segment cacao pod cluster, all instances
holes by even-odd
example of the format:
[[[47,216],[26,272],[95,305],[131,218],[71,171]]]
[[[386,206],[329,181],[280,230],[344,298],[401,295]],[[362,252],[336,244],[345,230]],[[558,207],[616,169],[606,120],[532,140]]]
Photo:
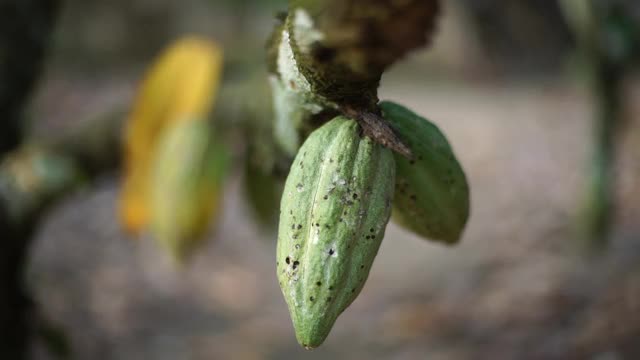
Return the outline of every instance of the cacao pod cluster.
[[[120,218],[124,229],[134,236],[148,230],[178,260],[184,259],[202,237],[218,211],[222,190],[222,184],[227,162],[227,153],[222,143],[216,139],[208,121],[208,117],[218,90],[222,67],[222,49],[209,40],[191,36],[179,39],[166,50],[150,68],[140,87],[127,122],[124,145],[125,174],[120,204]]]
[[[401,226],[419,236],[446,244],[454,244],[459,241],[469,215],[469,187],[464,173],[443,133],[435,125],[402,106],[391,102],[378,102],[377,89],[382,72],[407,52],[427,42],[432,33],[439,9],[439,1],[404,1],[400,3],[358,1],[345,3],[340,1],[321,2],[290,0],[288,13],[275,28],[267,44],[267,58],[273,97],[274,119],[274,137],[284,152],[294,157],[285,185],[280,206],[276,267],[279,283],[290,313],[298,341],[304,348],[315,348],[324,342],[339,315],[355,300],[365,283],[391,217]]]
[[[391,213],[398,224],[420,236],[452,245],[459,241],[469,215],[469,189],[465,175],[445,137],[435,125],[400,105],[390,102],[383,102],[378,105],[384,118],[407,144],[414,155],[409,159],[393,152],[363,134],[357,121],[338,115],[311,133],[299,149],[290,169],[281,201],[276,263],[278,280],[289,309],[299,344],[309,349],[317,347],[325,340],[337,318],[356,298],[364,285],[384,235]]]

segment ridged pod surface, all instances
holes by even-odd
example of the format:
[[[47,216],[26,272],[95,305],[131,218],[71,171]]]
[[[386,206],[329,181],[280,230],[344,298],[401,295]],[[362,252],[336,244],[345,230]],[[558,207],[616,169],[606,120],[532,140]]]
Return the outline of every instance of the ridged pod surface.
[[[388,101],[379,104],[385,119],[389,121],[402,139],[408,144],[414,156],[411,161],[394,153],[396,164],[396,189],[393,207],[393,219],[402,226],[424,237],[450,244],[458,243],[469,216],[469,187],[463,170],[446,138],[437,126],[402,106]]]
[[[228,157],[225,148],[213,141],[208,124],[202,121],[185,121],[174,125],[164,133],[160,140],[155,159],[153,177],[151,185],[151,229],[155,237],[173,256],[179,262],[186,258],[203,237],[212,219],[216,217],[218,211],[222,193],[223,179],[226,172]]]
[[[297,154],[286,182],[281,205],[277,251],[277,274],[282,291],[289,308],[298,341],[306,348],[315,348],[324,341],[338,316],[354,301],[364,285],[384,234],[391,210],[395,172],[395,164],[391,152],[366,137],[360,137],[358,123],[343,117],[337,117],[325,124],[310,135]]]

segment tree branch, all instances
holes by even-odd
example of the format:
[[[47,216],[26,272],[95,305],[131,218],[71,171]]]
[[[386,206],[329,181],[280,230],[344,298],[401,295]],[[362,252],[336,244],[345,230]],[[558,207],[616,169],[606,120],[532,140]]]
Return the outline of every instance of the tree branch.
[[[379,115],[377,91],[382,73],[392,64],[413,49],[427,44],[433,32],[439,9],[439,0],[407,0],[402,2],[389,0],[291,0],[289,10],[284,22],[277,25],[267,45],[268,65],[273,77],[272,85],[275,99],[276,135],[283,147],[293,156],[309,128],[315,128],[319,116],[324,119],[326,114],[332,112],[341,112],[359,123],[367,136],[407,157],[412,156],[409,149],[386,121]]]

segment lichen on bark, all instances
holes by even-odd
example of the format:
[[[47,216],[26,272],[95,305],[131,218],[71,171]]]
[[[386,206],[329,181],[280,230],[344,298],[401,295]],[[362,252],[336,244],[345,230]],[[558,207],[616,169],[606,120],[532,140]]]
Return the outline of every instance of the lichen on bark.
[[[274,102],[277,120],[281,130],[284,125],[290,129],[275,134],[280,143],[284,143],[289,153],[298,147],[308,130],[321,124],[317,116],[327,111],[346,115],[359,122],[364,132],[378,142],[408,157],[412,154],[408,148],[379,114],[377,91],[382,73],[396,61],[413,49],[427,44],[432,35],[439,10],[439,1],[433,0],[291,0],[286,18],[276,26],[268,44],[268,65],[273,76]]]

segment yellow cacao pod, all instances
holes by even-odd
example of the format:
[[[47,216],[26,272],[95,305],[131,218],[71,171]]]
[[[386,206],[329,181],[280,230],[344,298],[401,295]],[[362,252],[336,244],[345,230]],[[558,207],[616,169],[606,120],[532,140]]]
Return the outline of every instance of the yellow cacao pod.
[[[120,206],[120,217],[124,228],[131,234],[138,234],[148,225],[149,211],[148,191],[151,165],[159,136],[167,126],[175,122],[205,119],[216,96],[222,65],[222,50],[214,43],[206,39],[195,37],[186,37],[178,40],[167,49],[149,69],[139,89],[126,125],[125,136],[125,176]]]

